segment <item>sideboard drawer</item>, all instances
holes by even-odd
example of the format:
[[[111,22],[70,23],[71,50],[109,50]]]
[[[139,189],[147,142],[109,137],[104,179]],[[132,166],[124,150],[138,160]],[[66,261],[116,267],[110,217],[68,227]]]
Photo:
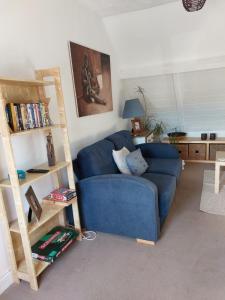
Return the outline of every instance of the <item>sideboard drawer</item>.
[[[225,151],[225,145],[223,144],[210,144],[209,149],[210,160],[215,161],[216,159],[216,151]]]
[[[189,144],[189,154],[188,159],[191,160],[205,160],[206,158],[206,144]]]
[[[181,159],[186,160],[188,159],[188,144],[176,144],[176,148],[177,148]]]

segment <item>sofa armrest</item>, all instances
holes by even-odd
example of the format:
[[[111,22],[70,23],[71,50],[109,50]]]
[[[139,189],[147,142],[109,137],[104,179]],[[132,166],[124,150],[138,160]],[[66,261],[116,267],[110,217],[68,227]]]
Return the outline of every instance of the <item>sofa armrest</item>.
[[[144,178],[129,175],[119,174],[114,174],[110,175],[105,175],[90,177],[79,181],[77,186],[80,211],[82,223],[86,229],[110,233],[119,234],[136,238],[154,241],[158,240],[160,228],[158,204],[158,192],[155,184]]]
[[[155,158],[165,158],[178,159],[179,157],[179,153],[177,149],[174,145],[163,143],[144,143],[146,144],[142,144],[136,145],[136,148],[140,148],[142,153],[144,157]]]

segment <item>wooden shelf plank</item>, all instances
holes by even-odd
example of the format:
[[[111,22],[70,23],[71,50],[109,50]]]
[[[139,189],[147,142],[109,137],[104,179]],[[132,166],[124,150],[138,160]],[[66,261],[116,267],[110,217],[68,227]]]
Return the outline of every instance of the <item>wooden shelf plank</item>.
[[[56,84],[54,82],[54,81],[35,80],[26,80],[11,78],[4,77],[0,77],[0,84],[14,85],[31,86],[47,86]]]
[[[63,128],[66,126],[62,124],[55,124],[51,126],[40,127],[27,130],[20,131],[16,132],[12,132],[11,135],[12,136],[17,136],[31,134],[37,132],[48,130],[49,130],[57,128]]]
[[[76,202],[77,201],[77,197],[72,198],[71,200],[63,202],[56,201],[52,200],[48,200],[44,198],[42,201],[42,203],[49,205],[56,206],[67,207]]]
[[[25,185],[30,184],[42,178],[58,171],[68,166],[71,163],[64,161],[60,162],[57,162],[55,166],[51,167],[49,167],[47,163],[37,166],[34,168],[41,169],[47,169],[50,171],[47,173],[41,173],[37,174],[33,173],[34,174],[28,173],[27,174],[26,179],[23,179],[18,182],[20,182],[20,186],[24,186]],[[0,182],[0,187],[9,188],[13,188],[9,179],[5,179],[1,181]]]
[[[64,207],[60,205],[53,205],[44,203],[43,205],[42,203],[42,212],[41,219],[38,221],[34,220],[30,223],[27,224],[27,226],[29,234],[33,234],[32,233],[58,214],[64,209]],[[10,230],[11,232],[20,233],[19,225],[17,219],[10,224]]]
[[[12,97],[8,98],[2,98],[0,99],[6,103],[6,104],[9,103],[24,104],[39,103],[41,102],[46,103],[48,104],[51,100],[51,98],[49,97],[38,96],[38,99],[37,97],[31,98],[24,98],[26,97],[20,98],[14,98],[16,97],[10,98]]]
[[[29,276],[27,271],[26,262],[27,261],[23,260],[18,264],[18,269],[17,273],[20,280],[21,279],[29,282]],[[34,259],[33,260],[34,267],[35,269],[36,277],[38,277],[50,264],[50,263]]]

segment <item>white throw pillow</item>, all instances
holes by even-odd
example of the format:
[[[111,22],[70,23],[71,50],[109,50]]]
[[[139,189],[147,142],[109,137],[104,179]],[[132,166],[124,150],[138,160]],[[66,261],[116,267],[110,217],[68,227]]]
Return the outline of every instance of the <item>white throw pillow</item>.
[[[128,149],[124,147],[122,149],[117,151],[115,150],[112,151],[112,154],[115,162],[117,166],[121,173],[130,175],[132,174],[128,167],[126,160],[126,156],[130,153]]]

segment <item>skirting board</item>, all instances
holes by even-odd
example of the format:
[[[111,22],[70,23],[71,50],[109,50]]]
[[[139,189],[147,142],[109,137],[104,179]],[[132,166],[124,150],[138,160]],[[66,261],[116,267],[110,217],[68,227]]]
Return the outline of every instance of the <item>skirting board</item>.
[[[13,279],[11,271],[9,271],[1,278],[0,279],[0,295],[11,285],[13,284]]]

